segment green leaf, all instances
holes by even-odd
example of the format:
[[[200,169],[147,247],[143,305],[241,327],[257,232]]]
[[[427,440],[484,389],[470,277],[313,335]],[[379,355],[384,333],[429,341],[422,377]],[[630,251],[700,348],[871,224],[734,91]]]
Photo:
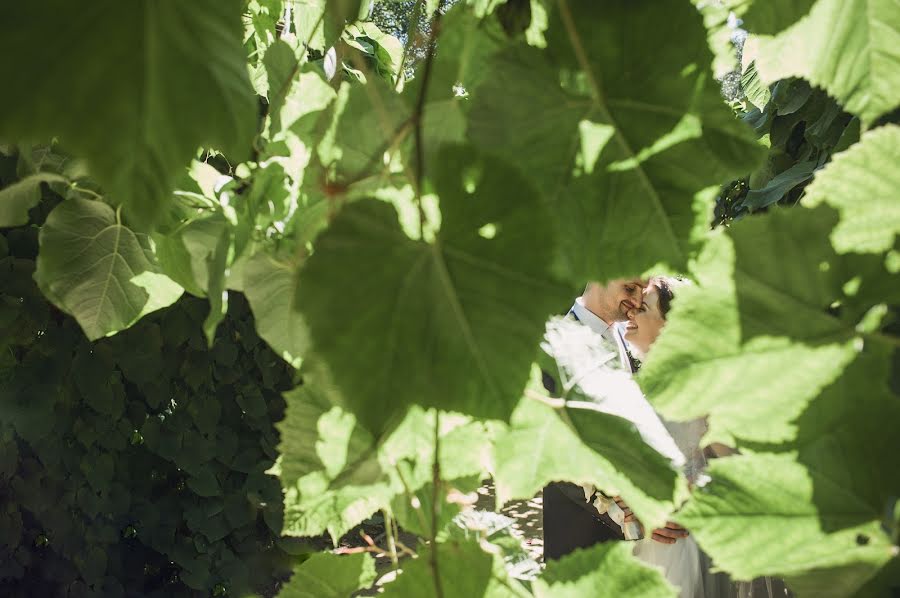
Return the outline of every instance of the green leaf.
[[[187,481],[187,486],[199,496],[206,497],[217,496],[221,494],[221,488],[213,470],[209,465],[197,469],[196,474],[192,475]]]
[[[892,124],[863,133],[860,142],[840,153],[816,176],[816,180],[807,188],[802,204],[812,207],[825,203],[838,210],[842,218],[831,234],[831,239],[837,251],[842,253],[853,252],[881,252],[892,248],[900,228],[900,206],[896,200],[896,190],[900,184],[900,176],[892,165],[900,161],[900,127]]]
[[[267,75],[267,97],[269,104],[269,113],[272,124],[270,130],[270,134],[277,132],[281,127],[281,113],[286,98],[294,83],[294,79],[299,72],[300,65],[294,51],[288,43],[282,40],[278,40],[268,48],[263,59]]]
[[[729,572],[733,578],[747,580],[763,575],[789,577],[812,572],[817,581],[811,588],[808,579],[805,585],[810,596],[848,596],[892,558],[892,546],[876,521],[872,521],[871,509],[855,495],[860,489],[845,486],[819,472],[805,468],[790,455],[760,454],[713,460],[708,471],[713,478],[677,516],[677,520],[691,531],[704,550],[710,554],[718,566]]]
[[[768,87],[762,83],[756,71],[755,64],[751,62],[743,74],[741,80],[741,87],[748,100],[760,110],[764,110],[772,96]]]
[[[281,123],[284,128],[290,128],[299,134],[305,131],[301,127],[308,126],[305,121],[314,119],[317,113],[325,109],[336,98],[336,92],[328,83],[320,71],[309,65],[304,65],[301,70],[299,76],[290,87],[279,114]],[[273,114],[275,107],[269,110],[274,123],[276,118]]]
[[[719,87],[709,73],[710,55],[700,17],[688,2],[670,1],[649,4],[624,1],[600,3],[584,0],[559,2],[547,32],[548,48],[543,52],[521,44],[499,53],[489,64],[490,73],[474,92],[468,133],[477,146],[501,155],[532,179],[549,201],[560,231],[565,271],[573,281],[604,279],[662,269],[684,270],[708,225],[714,185],[751,171],[762,154],[749,128],[736,120],[721,99]],[[647,37],[639,31],[679,30],[679,43],[646,61]],[[634,243],[633,231],[650,229],[655,232]]]
[[[641,563],[631,554],[633,547],[629,542],[611,542],[596,545],[590,548],[577,550],[557,561],[549,562],[542,576],[534,582],[534,597],[539,598],[578,598],[586,596],[601,598],[625,596],[637,598],[673,598],[678,595],[677,591],[667,583],[661,572]]]
[[[769,206],[779,201],[796,186],[812,178],[816,171],[817,163],[812,161],[799,162],[774,177],[761,189],[751,189],[744,198],[743,205],[752,210],[758,210]]]
[[[792,421],[818,392],[837,377],[856,354],[854,322],[845,322],[827,313],[829,306],[842,296],[841,287],[845,281],[829,273],[838,258],[825,239],[835,220],[833,212],[825,209],[811,211],[798,208],[743,220],[726,233],[715,234],[693,268],[699,285],[678,288],[668,322],[637,378],[656,408],[668,419],[682,420],[709,415],[709,439],[730,442],[732,438],[774,443],[792,438],[797,431]],[[795,252],[786,260],[783,247],[793,247],[796,238],[809,239],[802,252]]]
[[[156,244],[156,253],[163,272],[191,293],[209,299],[210,311],[204,323],[204,329],[210,347],[214,338],[216,329],[227,310],[227,296],[225,288],[225,277],[232,250],[232,230],[228,220],[220,211],[182,222],[171,232],[154,234],[153,238]]]
[[[343,84],[338,93],[329,127],[322,137],[317,149],[318,157],[322,164],[332,169],[331,178],[339,184],[343,185],[360,180],[378,167],[384,168],[383,155],[390,150],[410,131],[409,110],[398,95],[382,79],[373,77],[364,85]]]
[[[414,596],[422,598],[504,598],[524,595],[524,591],[516,592],[515,583],[507,579],[502,567],[496,567],[494,563],[496,557],[485,551],[476,539],[467,540],[452,538],[447,541],[438,543],[436,547],[424,547],[418,558],[406,560],[399,577],[392,583],[385,585],[383,594],[384,598]],[[438,564],[438,575],[434,573],[433,564],[436,560]],[[431,554],[436,549],[436,555]]]
[[[641,520],[651,527],[664,523],[686,491],[685,479],[673,468],[672,461],[683,465],[683,457],[675,447],[662,424],[647,405],[645,417],[637,418],[637,405],[645,402],[636,384],[623,372],[611,372],[597,365],[597,344],[603,345],[602,338],[580,324],[563,320],[548,324],[547,351],[557,358],[561,379],[577,381],[566,395],[567,402],[552,407],[533,398],[543,394],[538,376],[533,376],[533,382],[512,417],[509,429],[498,435],[494,444],[496,485],[498,502],[531,498],[550,481],[568,481],[580,484],[591,484],[611,495],[622,495]],[[668,449],[666,458],[641,437],[641,431],[654,440],[660,450]],[[616,412],[609,399],[631,408]],[[580,353],[581,363],[575,361]],[[638,421],[629,421],[629,415]]]
[[[244,291],[254,315],[257,332],[282,358],[296,368],[300,366],[302,358],[309,346],[308,334],[300,314],[295,309],[297,298],[298,283],[297,268],[294,264],[279,260],[265,252],[260,252],[251,257],[244,267],[243,274]]]
[[[767,2],[763,0],[729,0],[725,2],[743,21],[743,26],[754,34],[775,34],[785,29],[809,13],[811,7],[815,4],[816,0],[780,0],[776,2]]]
[[[430,171],[436,196],[423,198],[425,239],[419,238],[415,223],[404,231],[392,206],[371,199],[348,205],[317,240],[316,249],[301,272],[298,306],[309,328],[314,351],[327,365],[345,401],[365,426],[380,431],[391,418],[400,417],[412,403],[490,418],[508,418],[524,388],[546,316],[567,303],[569,291],[556,283],[549,270],[554,236],[538,198],[517,174],[498,162],[477,158],[470,150],[456,149],[444,151]],[[436,233],[437,205],[440,209],[440,228]],[[414,220],[417,209],[409,204]]]
[[[46,172],[40,172],[35,174],[28,176],[9,185],[0,190],[0,227],[8,227],[21,226],[27,224],[29,219],[28,211],[37,204],[41,198],[41,183],[58,182],[64,183],[68,181],[63,176]]]
[[[248,79],[244,52],[241,46],[241,3],[237,0],[207,0],[185,3],[162,3],[146,0],[131,4],[105,0],[83,7],[64,0],[52,0],[11,6],[0,28],[0,49],[4,55],[17,55],[22,47],[32,47],[21,59],[3,61],[0,74],[9,91],[0,98],[0,126],[8,137],[24,140],[57,136],[67,149],[87,160],[92,174],[116,202],[124,204],[132,222],[145,229],[158,217],[174,186],[176,176],[201,143],[209,143],[228,153],[231,160],[241,160],[247,153],[255,128],[256,99]],[[32,44],[35,30],[39,30],[47,43]]]
[[[893,550],[882,531],[884,514],[900,490],[895,477],[882,475],[876,465],[883,455],[900,450],[891,424],[900,414],[900,404],[883,389],[889,366],[884,352],[866,350],[797,420],[799,431],[796,442],[775,449],[784,455],[761,455],[763,462],[735,462],[735,469],[730,469],[731,459],[722,460],[723,473],[708,486],[711,497],[703,493],[685,512],[692,520],[692,531],[720,566],[744,578],[768,573],[786,576],[797,595],[824,596],[856,595],[856,588],[874,575]],[[721,533],[730,526],[753,525],[754,545],[767,550],[747,550],[747,539],[725,541]]]
[[[358,423],[353,415],[340,408],[322,391],[330,386],[317,380],[315,376],[307,376],[304,385],[286,395],[288,406],[285,420],[278,425],[281,435],[279,449],[282,454],[280,478],[285,489],[285,513],[284,534],[310,536],[328,532],[335,541],[350,529],[378,510],[388,508],[394,495],[403,490],[384,471],[389,465],[390,443],[406,448],[395,457],[413,454],[424,444],[427,450],[430,436],[426,426],[401,426],[396,432],[380,442]],[[410,418],[422,418],[422,411],[413,411]]]
[[[871,124],[879,117],[900,105],[900,99],[895,92],[900,82],[900,44],[896,43],[900,35],[900,8],[895,3],[882,0],[818,0],[806,16],[787,29],[774,36],[758,36],[749,40],[745,52],[755,58],[757,71],[767,84],[793,76],[805,78],[812,84],[823,88],[850,112],[859,116],[864,124]]]
[[[129,327],[146,314],[174,303],[184,290],[160,271],[147,236],[133,231],[118,223],[113,209],[102,202],[71,198],[57,206],[50,214],[40,232],[40,250],[35,278],[46,297],[58,307],[73,316],[91,341]]]
[[[371,555],[365,553],[346,555],[337,555],[326,553],[320,553],[313,555],[303,563],[295,568],[290,581],[284,585],[278,595],[279,598],[346,598],[358,590],[371,586],[376,578],[375,562]]]

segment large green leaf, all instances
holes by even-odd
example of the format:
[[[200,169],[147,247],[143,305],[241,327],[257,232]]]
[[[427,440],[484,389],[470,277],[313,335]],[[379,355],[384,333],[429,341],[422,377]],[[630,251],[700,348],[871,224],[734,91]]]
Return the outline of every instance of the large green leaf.
[[[359,18],[366,18],[371,3],[358,0],[308,0],[303,2],[297,2],[292,6],[294,27],[299,40],[305,45],[313,49],[323,52],[337,42],[346,24],[354,22]]]
[[[658,3],[567,1],[558,2],[547,32],[548,46],[544,52],[521,44],[501,52],[488,63],[491,73],[473,93],[469,135],[477,145],[501,155],[531,177],[551,203],[561,234],[566,272],[575,280],[607,278],[661,268],[684,270],[708,224],[712,193],[703,191],[753,169],[761,154],[748,128],[736,121],[724,103],[709,70],[711,59],[700,17],[689,3],[675,0]],[[679,30],[679,42],[647,59],[647,41],[661,30]],[[634,231],[654,231],[635,242]]]
[[[41,197],[40,183],[59,182],[66,182],[65,178],[54,173],[40,172],[24,178],[0,190],[0,227],[12,227],[27,224],[29,218],[28,211],[40,201]]]
[[[587,549],[577,550],[557,561],[549,562],[543,574],[534,584],[534,594],[536,598],[578,598],[586,596],[601,598],[625,596],[640,598],[671,598],[677,596],[677,592],[665,579],[659,571],[641,563],[631,554],[633,547],[627,542],[612,542],[596,545]]]
[[[881,252],[892,248],[900,227],[900,204],[897,200],[897,190],[900,186],[900,175],[894,166],[900,161],[900,126],[890,125],[864,133],[860,142],[834,157],[833,161],[817,174],[814,182],[807,188],[803,203],[812,207],[825,202],[839,211],[841,219],[830,236],[838,252]]]
[[[337,555],[326,553],[319,553],[312,556],[302,564],[295,568],[290,581],[284,585],[278,595],[279,598],[346,598],[358,590],[371,586],[377,577],[374,559],[368,554]]]
[[[402,497],[407,501],[432,480],[434,415],[419,408],[411,409],[404,419],[386,433],[376,436],[363,427],[352,414],[340,407],[332,390],[333,386],[322,371],[310,371],[310,362],[304,362],[307,373],[302,386],[286,394],[288,405],[285,420],[278,425],[281,435],[280,475],[285,491],[285,533],[292,535],[315,535],[327,531],[336,542],[344,533],[379,509],[390,509],[392,499]],[[474,478],[481,480],[484,474],[488,439],[482,425],[461,417],[445,414],[440,421],[440,456],[442,479],[451,485],[455,479]],[[420,507],[415,505],[408,513],[412,519]]]
[[[695,267],[698,286],[679,288],[668,323],[642,369],[638,379],[653,403],[667,417],[680,420],[709,415],[710,438],[730,441],[734,438],[775,443],[792,438],[797,429],[791,422],[822,388],[837,378],[856,353],[853,342],[855,321],[846,322],[828,313],[829,305],[843,297],[838,257],[827,242],[827,234],[834,224],[833,212],[826,209],[812,210],[796,209],[743,220],[726,233],[714,234]],[[810,239],[802,252],[792,252],[796,238]]]
[[[880,513],[876,512],[856,495],[862,489],[844,486],[829,473],[805,468],[790,455],[760,454],[727,458],[711,463],[710,472],[713,478],[679,514],[677,519],[690,530],[701,545],[712,557],[717,565],[730,573],[734,579],[748,580],[761,575],[792,576],[810,573],[803,583],[807,596],[847,596],[873,576],[892,558],[893,547],[881,528]],[[829,452],[832,458],[841,459],[840,452]],[[840,463],[844,466],[854,467],[851,463]]]
[[[310,537],[328,531],[335,541],[355,525],[379,509],[387,508],[396,491],[384,473],[379,462],[376,439],[358,423],[353,416],[332,403],[323,392],[315,390],[318,385],[308,382],[285,396],[289,406],[285,418],[278,426],[281,433],[280,451],[282,455],[280,475],[285,492],[285,511],[284,534]],[[343,481],[335,484],[340,475]]]
[[[809,13],[811,7],[815,4],[816,0],[781,0],[777,2],[767,2],[763,0],[726,0],[723,4],[743,21],[742,26],[753,34],[775,34],[785,29]]]
[[[378,77],[372,77],[365,85],[343,84],[338,93],[328,130],[322,135],[317,154],[322,163],[332,169],[331,177],[337,184],[344,185],[358,181],[384,165],[384,154],[390,150],[395,150],[398,144],[410,132],[409,109],[392,89]]]
[[[423,549],[418,558],[405,561],[400,576],[393,582],[385,586],[383,594],[386,598],[394,597],[441,598],[507,598],[528,596],[516,582],[508,580],[502,567],[495,564],[498,557],[487,552],[476,539],[465,540],[455,537]]]
[[[808,13],[815,0],[780,0],[776,2],[749,0],[719,0],[712,2],[705,0],[692,0],[703,16],[708,32],[709,45],[714,54],[713,67],[716,78],[720,79],[727,74],[740,68],[738,52],[735,45],[738,24],[744,29],[757,34],[774,34],[786,28]]]
[[[537,196],[516,173],[499,162],[474,157],[470,148],[444,151],[429,170],[436,195],[423,197],[424,238],[417,238],[416,207],[400,208],[413,219],[403,218],[403,227],[393,206],[372,199],[349,205],[318,238],[316,249],[301,272],[297,303],[309,328],[314,351],[327,364],[344,400],[365,426],[378,431],[414,403],[490,418],[508,418],[522,393],[547,316],[569,300],[567,289],[557,284],[550,273],[554,236]]]
[[[99,201],[71,199],[57,206],[50,214],[40,232],[40,250],[35,277],[42,291],[57,307],[75,317],[87,336],[93,340],[129,327],[145,314],[170,305],[181,296],[184,290],[161,272],[147,236],[133,231],[118,222],[116,213],[111,207]]]
[[[171,2],[102,0],[81,6],[64,0],[47,0],[10,5],[0,28],[0,49],[5,56],[19,56],[0,65],[0,75],[8,91],[0,99],[0,125],[5,137],[37,139],[57,136],[66,148],[87,159],[92,174],[116,202],[124,204],[135,225],[146,227],[156,218],[173,187],[177,174],[201,143],[210,143],[240,161],[248,151],[255,128],[256,100],[248,78],[241,38],[241,3],[237,0],[202,0],[194,2]],[[41,30],[42,43],[33,43],[35,30]]]
[[[806,78],[812,84],[822,87],[841,102],[845,109],[857,115],[868,125],[900,104],[896,90],[900,83],[900,6],[890,0],[818,0],[806,16],[789,28],[774,36],[759,36],[751,39],[745,52],[755,58],[757,71],[766,83],[794,76]]]

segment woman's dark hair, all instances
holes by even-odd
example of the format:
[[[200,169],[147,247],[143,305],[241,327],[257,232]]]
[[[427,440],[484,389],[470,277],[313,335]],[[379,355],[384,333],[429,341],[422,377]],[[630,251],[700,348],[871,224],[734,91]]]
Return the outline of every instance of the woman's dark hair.
[[[676,279],[661,276],[650,279],[650,283],[658,289],[658,304],[661,315],[665,319],[671,307],[671,302],[674,297],[674,292],[673,287],[678,285],[680,281]]]

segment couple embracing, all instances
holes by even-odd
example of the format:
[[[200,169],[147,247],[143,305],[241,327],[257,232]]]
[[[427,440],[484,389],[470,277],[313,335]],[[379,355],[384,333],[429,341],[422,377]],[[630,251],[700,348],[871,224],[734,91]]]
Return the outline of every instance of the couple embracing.
[[[607,497],[592,487],[565,483],[552,483],[543,490],[544,555],[547,560],[557,559],[577,549],[608,541],[634,540],[634,554],[641,560],[662,570],[667,580],[678,589],[680,598],[697,598],[727,596],[774,596],[771,581],[760,584],[733,584],[723,576],[711,574],[709,563],[687,530],[672,521],[659,529],[645,530],[627,506],[627,497]],[[605,284],[590,283],[573,306],[567,317],[592,330],[612,352],[618,352],[618,360],[612,359],[602,366],[633,374],[635,369],[631,354],[643,358],[648,354],[665,325],[667,315],[681,281],[672,278],[656,277],[650,279],[615,280]],[[706,458],[701,442],[707,426],[703,420],[680,423],[664,421],[654,413],[644,397],[631,395],[627,399],[628,404],[615,414],[635,423],[647,443],[670,458],[673,464],[681,468],[690,483],[702,485]],[[653,421],[646,423],[648,410]],[[619,325],[627,321],[623,332]],[[726,447],[717,447],[721,453]]]

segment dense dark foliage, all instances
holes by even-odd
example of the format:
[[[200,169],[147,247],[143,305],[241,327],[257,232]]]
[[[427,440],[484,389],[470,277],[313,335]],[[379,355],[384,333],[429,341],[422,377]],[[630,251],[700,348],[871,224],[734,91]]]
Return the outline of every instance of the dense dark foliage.
[[[265,472],[275,463],[278,436],[273,424],[283,417],[284,400],[279,392],[292,386],[292,371],[258,338],[247,303],[235,294],[212,349],[208,349],[201,326],[209,306],[206,301],[186,296],[172,307],[146,318],[123,334],[91,344],[75,321],[46,302],[32,279],[39,223],[55,202],[46,188],[44,202],[32,210],[34,223],[0,234],[0,548],[0,596],[207,596],[209,587],[218,595],[237,595],[248,588],[270,596],[289,569],[290,559],[279,544],[283,509],[279,479]],[[3,174],[11,171],[9,157]]]

